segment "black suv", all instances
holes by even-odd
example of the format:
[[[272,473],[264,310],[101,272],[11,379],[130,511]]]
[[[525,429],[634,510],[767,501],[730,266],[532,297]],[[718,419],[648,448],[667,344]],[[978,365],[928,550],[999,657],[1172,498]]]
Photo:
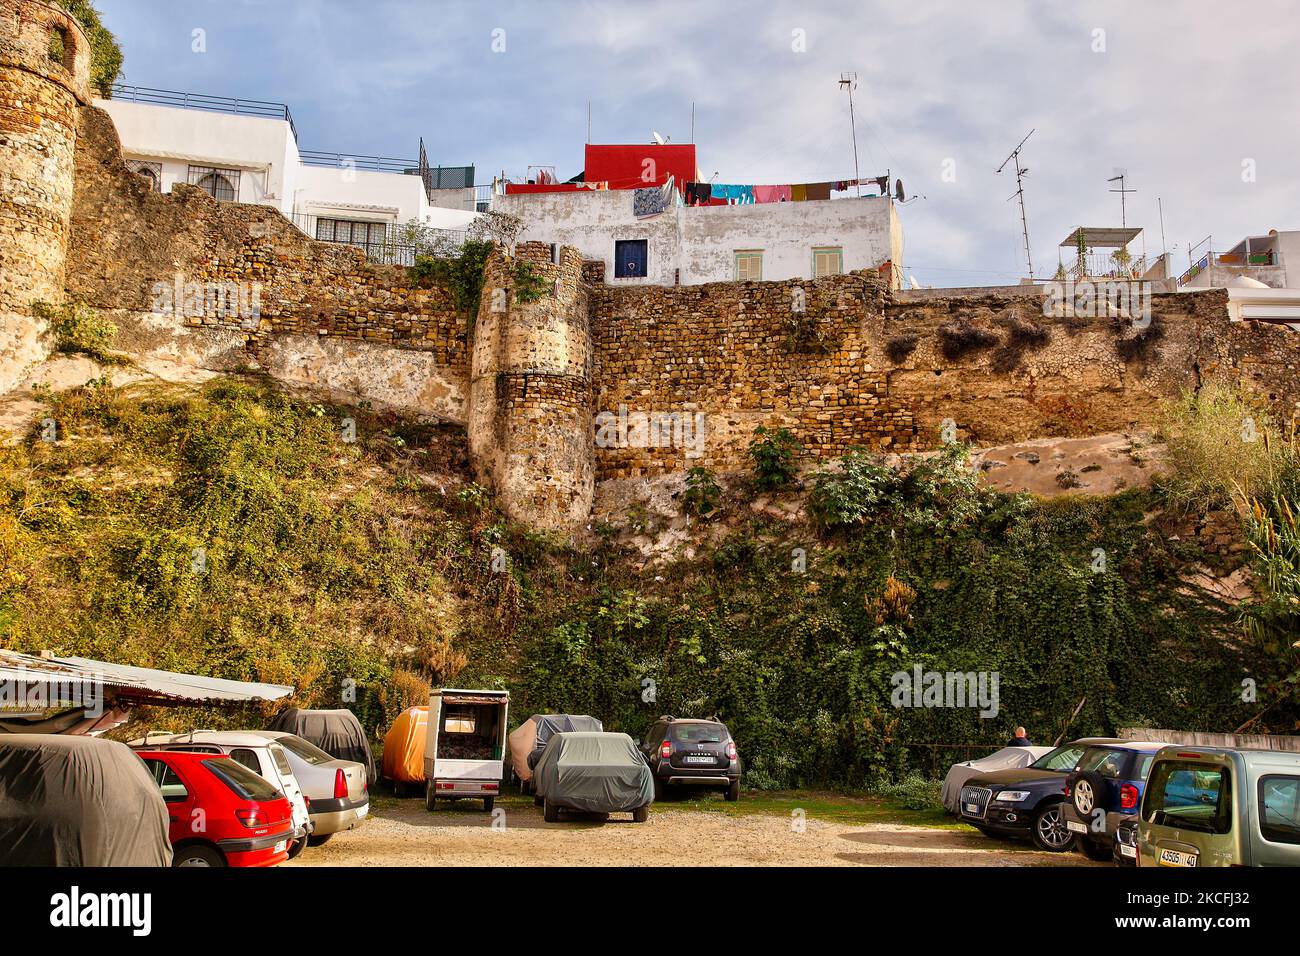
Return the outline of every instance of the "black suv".
[[[724,788],[727,801],[738,800],[741,766],[735,744],[727,727],[719,721],[698,719],[680,719],[670,716],[662,716],[651,725],[639,746],[654,774],[655,800],[663,800],[668,786],[679,785]]]
[[[1003,770],[975,776],[967,780],[960,791],[958,818],[990,836],[1029,836],[1040,849],[1052,852],[1063,852],[1073,847],[1077,835],[1067,828],[1062,813],[1067,777],[1089,746],[1104,744],[1122,744],[1126,742],[1113,738],[1085,738],[1055,748],[1025,768]]]

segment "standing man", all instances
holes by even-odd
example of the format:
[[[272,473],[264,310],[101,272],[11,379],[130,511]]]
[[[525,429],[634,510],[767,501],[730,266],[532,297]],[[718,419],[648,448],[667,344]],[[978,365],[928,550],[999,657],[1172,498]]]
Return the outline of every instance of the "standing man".
[[[1007,746],[1012,747],[1026,747],[1033,746],[1027,736],[1026,729],[1022,726],[1015,727],[1014,736],[1008,741]]]

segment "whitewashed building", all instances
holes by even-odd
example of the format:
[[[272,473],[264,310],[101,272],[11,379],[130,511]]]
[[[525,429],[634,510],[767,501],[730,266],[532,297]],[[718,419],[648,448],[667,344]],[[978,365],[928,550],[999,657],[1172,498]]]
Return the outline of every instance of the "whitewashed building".
[[[126,162],[163,193],[179,182],[197,186],[217,199],[273,206],[312,238],[358,245],[374,259],[409,258],[409,249],[402,250],[402,226],[412,222],[453,235],[460,233],[488,206],[487,190],[475,189],[473,166],[437,167],[428,165],[422,140],[416,160],[301,149],[291,113],[285,104],[119,86],[111,99],[97,99],[95,104],[109,113],[117,128]]]

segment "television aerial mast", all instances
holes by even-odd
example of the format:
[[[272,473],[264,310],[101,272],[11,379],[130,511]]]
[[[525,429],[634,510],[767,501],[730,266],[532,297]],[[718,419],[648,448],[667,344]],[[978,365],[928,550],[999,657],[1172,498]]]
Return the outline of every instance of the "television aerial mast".
[[[1112,183],[1119,182],[1119,188],[1108,190],[1112,193],[1119,193],[1121,197],[1121,227],[1126,226],[1126,219],[1125,198],[1126,194],[1136,192],[1136,189],[1129,189],[1125,188],[1125,181],[1127,173],[1125,169],[1115,168],[1113,176],[1107,180]]]
[[[848,92],[854,160],[854,175],[856,196],[861,197],[860,186],[857,181],[860,176],[858,162],[858,153],[856,139],[856,128],[853,103],[853,91],[857,86],[857,72],[842,72],[838,87]]]
[[[1030,278],[1032,279],[1034,273],[1028,233],[1022,177],[1029,171],[1021,165],[1019,159],[1020,153],[1025,143],[1036,129],[1031,129],[999,167],[995,172],[1000,174],[1008,163],[1014,161],[1016,174],[1017,190],[1013,197],[1008,197],[1008,202],[1012,198],[1018,198],[1022,223],[1023,238]]]

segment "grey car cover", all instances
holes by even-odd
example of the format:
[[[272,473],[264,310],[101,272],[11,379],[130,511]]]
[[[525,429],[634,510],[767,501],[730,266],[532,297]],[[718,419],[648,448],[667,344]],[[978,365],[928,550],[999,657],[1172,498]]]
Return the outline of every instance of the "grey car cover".
[[[348,709],[324,710],[310,710],[291,708],[279,714],[268,726],[268,730],[288,732],[304,738],[335,758],[361,763],[366,766],[368,782],[373,785],[376,779],[375,764],[367,737],[357,717]]]
[[[537,793],[549,802],[565,808],[587,812],[629,812],[653,803],[654,789],[651,771],[630,737],[620,733],[583,732],[553,734],[535,767],[533,780]]]
[[[168,834],[169,816],[159,788],[143,761],[123,743],[81,736],[13,734],[0,738],[0,866],[170,866],[172,855]]]
[[[550,739],[557,733],[586,732],[590,731],[599,732],[603,731],[602,721],[587,715],[577,715],[557,714],[555,715],[537,715],[532,719],[536,722],[535,741],[527,759],[529,767],[535,767]]]

